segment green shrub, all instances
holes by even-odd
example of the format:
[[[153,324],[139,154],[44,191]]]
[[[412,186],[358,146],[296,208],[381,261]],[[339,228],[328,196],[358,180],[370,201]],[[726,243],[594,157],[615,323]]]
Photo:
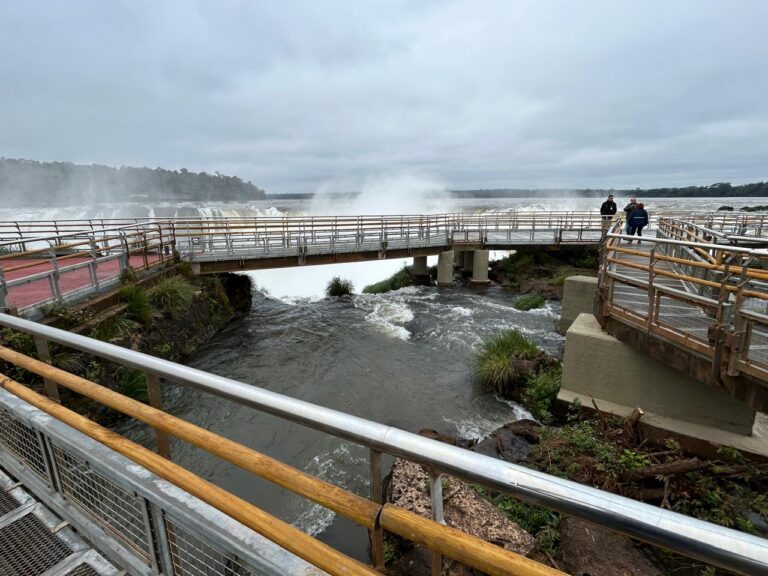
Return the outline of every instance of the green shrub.
[[[565,281],[568,277],[572,276],[574,274],[563,274],[556,277],[549,281],[550,286],[563,286]]]
[[[352,294],[354,287],[351,281],[338,277],[335,277],[327,284],[325,292],[327,297],[337,297]]]
[[[412,273],[412,269],[409,265],[404,267],[387,279],[367,286],[363,289],[363,293],[383,293],[414,285],[416,283]]]
[[[504,273],[510,280],[514,280],[517,275],[528,270],[534,266],[534,258],[533,254],[524,252],[518,252],[512,255],[504,257],[501,261],[501,267]]]
[[[517,310],[526,311],[533,309],[544,307],[546,301],[544,297],[538,294],[529,294],[521,297],[516,300],[513,305]]]
[[[175,276],[162,280],[148,291],[148,296],[151,303],[159,310],[169,313],[172,317],[177,318],[187,310],[192,302],[195,294],[195,288],[185,279],[179,276]]]
[[[140,286],[136,285],[130,285],[122,287],[119,293],[120,300],[127,304],[127,314],[143,324],[147,325],[151,322],[152,316],[152,312],[146,290]]]
[[[528,379],[524,390],[522,394],[522,400],[524,405],[532,414],[537,419],[543,422],[547,422],[551,420],[551,408],[558,394],[561,384],[562,373],[560,368],[555,368],[540,373]]]
[[[505,330],[496,334],[484,342],[480,350],[475,356],[475,372],[480,382],[489,387],[500,390],[506,387],[508,383],[516,378],[517,373],[512,361],[513,355],[523,359],[535,357],[539,352],[538,347],[532,342],[527,339],[518,330]]]

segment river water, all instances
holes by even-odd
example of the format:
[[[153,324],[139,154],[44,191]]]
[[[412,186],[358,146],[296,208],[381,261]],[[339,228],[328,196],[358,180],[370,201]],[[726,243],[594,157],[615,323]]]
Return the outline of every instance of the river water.
[[[518,328],[552,354],[561,357],[564,339],[554,331],[560,303],[550,301],[544,309],[520,313],[511,306],[518,294],[496,286],[474,287],[457,278],[453,288],[412,287],[380,295],[361,294],[335,299],[322,298],[323,287],[335,274],[352,280],[357,288],[385,278],[404,264],[402,260],[251,272],[257,290],[250,315],[229,325],[189,362],[191,366],[296,398],[417,433],[421,427],[478,439],[503,424],[527,415],[522,408],[480,388],[472,377],[473,355],[482,340],[503,328]],[[169,387],[165,391],[166,408],[174,414],[359,494],[369,492],[367,449],[193,390]],[[326,510],[276,488],[197,449],[174,442],[173,459],[198,474],[357,558],[367,559],[367,532]],[[296,200],[280,204],[260,203],[215,206],[125,205],[102,210],[70,208],[65,215],[72,218],[122,216],[302,214],[316,211]],[[518,199],[481,201],[454,201],[451,207],[422,206],[423,211],[473,211],[587,209],[600,204],[597,199]],[[715,209],[723,203],[739,207],[758,199],[697,199],[649,201],[653,208]],[[151,433],[140,424],[127,424],[122,432],[141,443],[152,445]],[[340,206],[338,212],[355,213],[361,206]],[[39,219],[65,216],[53,209]]]

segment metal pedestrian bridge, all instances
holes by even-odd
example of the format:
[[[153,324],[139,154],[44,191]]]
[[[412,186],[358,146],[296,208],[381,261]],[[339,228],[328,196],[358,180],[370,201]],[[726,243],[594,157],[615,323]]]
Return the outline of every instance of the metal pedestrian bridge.
[[[115,574],[160,575],[311,574],[376,574],[384,568],[383,532],[388,531],[431,549],[434,575],[439,573],[442,558],[450,558],[489,574],[549,575],[560,572],[446,526],[442,520],[442,475],[449,474],[612,529],[630,536],[742,574],[768,574],[768,541],[458,448],[387,426],[10,315],[0,313],[0,326],[32,337],[37,359],[0,346],[5,373],[0,372],[0,573],[14,576]],[[524,214],[485,217],[458,215],[447,216],[113,221],[74,221],[47,223],[5,223],[0,226],[0,302],[6,308],[29,313],[41,305],[74,300],[117,284],[126,269],[151,270],[183,260],[200,265],[200,271],[293,265],[421,255],[454,250],[557,248],[569,245],[601,246],[598,319],[609,332],[765,411],[768,377],[768,255],[766,251],[763,214],[680,214],[657,217],[650,235],[631,245],[617,220],[608,230],[598,215],[570,213]],[[355,494],[162,411],[162,387],[171,383],[200,390],[368,448],[370,473],[369,494]],[[371,565],[350,558],[173,462],[170,439],[190,444],[366,527],[371,537]],[[52,348],[79,351],[144,373],[149,394],[148,406],[51,365]],[[420,517],[383,502],[381,461],[384,454],[419,462],[430,470],[433,519]],[[154,428],[156,441],[153,450],[139,446],[62,406],[60,389],[80,394]],[[39,394],[10,378],[8,368],[33,374],[42,380],[45,394]]]

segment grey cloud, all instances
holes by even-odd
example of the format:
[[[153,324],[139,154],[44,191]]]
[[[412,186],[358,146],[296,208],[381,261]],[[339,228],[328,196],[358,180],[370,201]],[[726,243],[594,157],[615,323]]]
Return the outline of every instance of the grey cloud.
[[[155,166],[235,173],[272,192],[313,191],[327,182],[357,182],[377,173],[424,172],[452,187],[626,187],[768,180],[768,44],[763,40],[768,4],[760,1],[600,2],[219,2],[0,2],[0,156]]]

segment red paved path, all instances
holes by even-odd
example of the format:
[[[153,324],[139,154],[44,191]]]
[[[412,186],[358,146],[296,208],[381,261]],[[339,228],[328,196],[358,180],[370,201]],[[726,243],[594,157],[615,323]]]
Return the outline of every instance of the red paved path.
[[[11,307],[21,308],[51,299],[52,295],[49,279],[44,278],[9,288],[8,300]],[[73,291],[92,286],[90,272],[90,267],[85,266],[71,271],[61,271],[61,269],[84,262],[90,262],[92,258],[82,257],[74,257],[58,261],[61,273],[59,280],[60,291],[63,296]],[[8,259],[0,261],[0,266],[5,272],[6,281],[27,277],[44,272],[49,272],[53,269],[48,260],[40,260],[38,264],[21,270],[7,271],[20,265],[37,262],[31,259]],[[98,260],[97,275],[100,283],[118,277],[120,273],[118,258],[108,260]],[[144,264],[143,256],[139,255],[130,256],[130,265],[135,268],[142,268]],[[146,257],[150,265],[159,261],[159,255],[151,254]]]

